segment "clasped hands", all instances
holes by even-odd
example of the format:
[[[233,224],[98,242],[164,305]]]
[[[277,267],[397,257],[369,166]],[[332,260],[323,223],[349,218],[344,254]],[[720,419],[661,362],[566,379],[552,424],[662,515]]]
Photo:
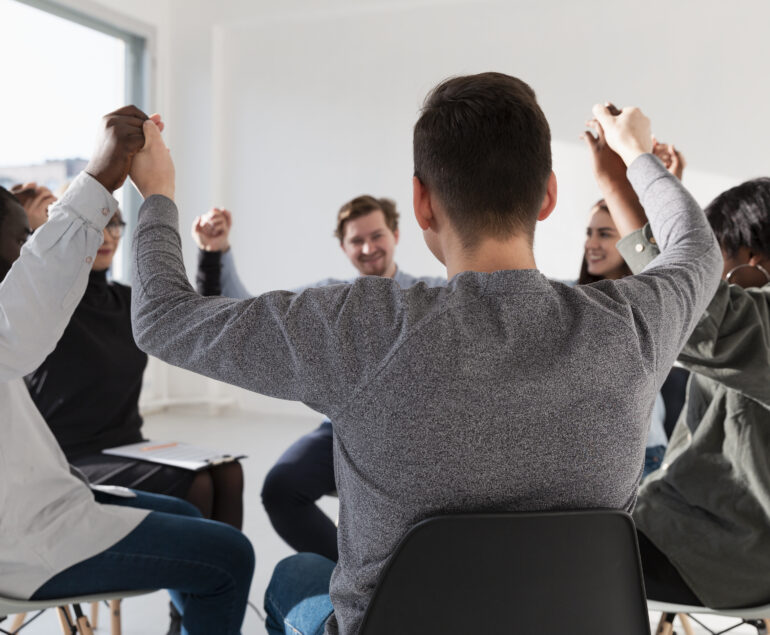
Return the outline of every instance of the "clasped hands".
[[[610,103],[602,105],[597,104],[593,108],[594,119],[585,124],[596,134],[587,131],[581,136],[591,151],[595,176],[601,188],[605,191],[627,185],[626,169],[638,155],[649,152],[657,156],[671,173],[681,181],[685,164],[684,156],[671,144],[659,143],[651,133],[650,120],[637,108],[618,109]]]
[[[144,199],[157,194],[173,199],[175,183],[175,172],[170,153],[161,136],[164,125],[159,114],[149,116],[134,106],[125,106],[103,117],[95,151],[85,170],[109,191],[113,192],[121,186],[129,175]]]

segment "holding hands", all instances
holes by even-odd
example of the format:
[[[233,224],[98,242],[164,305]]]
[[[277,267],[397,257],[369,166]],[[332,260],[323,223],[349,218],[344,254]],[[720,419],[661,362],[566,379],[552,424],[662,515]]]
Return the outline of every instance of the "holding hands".
[[[226,209],[212,208],[209,212],[194,219],[191,231],[193,238],[200,249],[204,251],[226,251],[230,248],[229,241],[229,235],[232,224],[232,217],[230,212]]]
[[[111,193],[123,185],[129,172],[133,158],[142,148],[145,142],[143,130],[143,123],[148,120],[147,115],[134,106],[126,106],[102,117],[102,127],[98,136],[96,148],[85,170],[105,187]]]
[[[112,193],[122,185],[129,174],[144,198],[154,194],[161,194],[173,199],[174,189],[174,167],[169,152],[160,135],[164,125],[159,114],[155,114],[150,117],[134,106],[125,106],[103,117],[96,148],[85,170]]]
[[[130,168],[130,177],[142,196],[146,199],[153,195],[162,195],[173,200],[175,191],[175,168],[170,153],[161,136],[164,125],[159,115],[155,114],[143,122],[144,144],[140,151],[136,153]]]
[[[686,165],[683,155],[675,148],[673,144],[669,144],[659,143],[653,136],[653,148],[652,153],[659,158],[665,167],[675,176],[681,181],[683,176],[683,172]]]
[[[602,128],[604,137],[608,146],[619,155],[628,167],[639,155],[651,152],[653,148],[650,120],[636,107],[625,108],[619,111],[612,104],[598,105],[593,106],[594,117]]]

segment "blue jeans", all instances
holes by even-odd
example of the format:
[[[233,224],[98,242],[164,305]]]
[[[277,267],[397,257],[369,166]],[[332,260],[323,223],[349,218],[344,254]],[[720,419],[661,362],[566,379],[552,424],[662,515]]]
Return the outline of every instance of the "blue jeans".
[[[329,583],[336,564],[325,557],[312,553],[302,553],[286,558],[277,564],[265,594],[266,626],[269,635],[322,635],[327,620],[334,610],[329,596]]]
[[[645,451],[645,460],[642,479],[652,472],[656,471],[662,464],[662,460],[665,454],[666,446],[660,446],[648,447]]]
[[[59,573],[42,585],[30,599],[36,600],[96,593],[164,588],[168,589],[183,618],[182,631],[186,635],[218,633],[235,635],[239,633],[244,616],[255,562],[253,549],[249,541],[241,532],[221,523],[200,518],[200,514],[191,504],[171,497],[137,492],[137,498],[129,499],[97,494],[98,502],[154,510],[129,534],[110,548]]]

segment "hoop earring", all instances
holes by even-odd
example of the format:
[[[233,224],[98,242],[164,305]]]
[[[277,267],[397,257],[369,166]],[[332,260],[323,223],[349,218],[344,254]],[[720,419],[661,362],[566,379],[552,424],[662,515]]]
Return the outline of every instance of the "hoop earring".
[[[767,282],[770,283],[770,272],[761,265],[757,264],[753,265],[749,264],[742,264],[737,266],[732,269],[726,274],[725,278],[728,283],[731,283],[731,279],[735,272],[743,268],[747,268],[748,267],[756,269],[762,273],[766,278]]]

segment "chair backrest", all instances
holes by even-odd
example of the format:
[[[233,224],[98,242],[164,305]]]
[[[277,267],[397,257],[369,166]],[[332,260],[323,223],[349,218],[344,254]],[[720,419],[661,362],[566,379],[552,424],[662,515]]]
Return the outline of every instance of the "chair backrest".
[[[382,573],[364,619],[360,635],[402,635],[491,633],[597,635],[649,635],[650,631],[635,529],[629,514],[612,510],[532,513],[465,514],[436,517],[419,523],[405,536]]]

